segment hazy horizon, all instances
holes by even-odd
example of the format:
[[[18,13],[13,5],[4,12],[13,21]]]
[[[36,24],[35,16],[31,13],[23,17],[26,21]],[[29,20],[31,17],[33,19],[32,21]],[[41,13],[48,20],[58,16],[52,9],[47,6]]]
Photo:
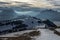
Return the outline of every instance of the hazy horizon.
[[[2,19],[6,18],[7,16],[6,15],[4,17],[2,16],[1,15],[4,15],[5,13],[4,12],[1,12],[1,10],[5,10],[6,9],[6,10],[13,9],[14,12],[13,12],[13,16],[12,13],[8,14],[8,12],[6,12],[6,14],[8,14],[8,16],[10,16],[10,17],[8,17],[7,20],[8,18],[15,17],[16,15],[15,13],[16,13],[20,15],[22,14],[22,15],[25,14],[26,15],[38,16],[39,15],[39,17],[44,19],[44,16],[46,19],[60,20],[59,18],[60,18],[60,0],[0,0],[0,17]],[[51,9],[52,11],[51,14],[48,11],[45,12],[45,14],[42,13],[41,12],[43,12],[43,10],[47,10],[48,9],[48,10]],[[53,12],[53,11],[58,11],[55,13],[55,12]],[[47,13],[46,12],[47,12]],[[10,15],[11,14],[11,15]]]

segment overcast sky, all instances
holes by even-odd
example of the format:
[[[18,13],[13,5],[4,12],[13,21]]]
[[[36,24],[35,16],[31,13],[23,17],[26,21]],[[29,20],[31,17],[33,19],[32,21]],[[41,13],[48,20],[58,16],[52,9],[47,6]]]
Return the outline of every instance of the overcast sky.
[[[47,7],[52,8],[56,8],[60,7],[60,0],[0,0],[0,2],[10,2],[11,4],[11,1],[24,2],[31,4],[33,5],[31,6],[40,7]],[[12,3],[11,5],[18,5],[16,3]]]

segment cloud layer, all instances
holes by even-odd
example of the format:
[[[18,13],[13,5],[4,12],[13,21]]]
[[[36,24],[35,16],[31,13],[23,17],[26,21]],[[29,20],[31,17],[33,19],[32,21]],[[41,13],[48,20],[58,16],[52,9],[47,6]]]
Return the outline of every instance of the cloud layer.
[[[48,8],[60,8],[60,0],[0,0],[0,4],[1,4],[3,5],[0,5],[1,6],[6,6],[4,5],[9,6],[16,6],[20,5],[19,6],[24,4],[21,4],[21,2],[29,4],[32,4],[29,6],[33,7],[37,7]],[[5,3],[3,3],[3,2],[4,2]],[[8,2],[8,3],[7,4],[7,2]]]

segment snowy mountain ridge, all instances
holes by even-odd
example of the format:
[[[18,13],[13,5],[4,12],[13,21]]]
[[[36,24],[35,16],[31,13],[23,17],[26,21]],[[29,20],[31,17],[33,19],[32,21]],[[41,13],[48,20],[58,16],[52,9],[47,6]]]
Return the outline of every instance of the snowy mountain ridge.
[[[24,28],[25,28],[24,25],[28,25],[26,27],[26,29],[31,29],[36,27],[37,26],[41,25],[40,22],[41,21],[37,19],[29,16],[26,17],[22,19],[19,19],[21,18],[11,20],[3,21],[0,23],[0,31],[11,30],[11,29],[19,26],[20,29],[21,27]],[[23,26],[22,27],[22,25],[23,25]],[[22,29],[22,30],[23,30],[24,29]]]

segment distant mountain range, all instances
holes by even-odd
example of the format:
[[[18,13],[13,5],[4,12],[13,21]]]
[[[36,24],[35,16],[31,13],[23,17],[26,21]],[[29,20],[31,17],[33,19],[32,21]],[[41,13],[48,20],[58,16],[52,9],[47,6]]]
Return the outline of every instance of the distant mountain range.
[[[8,8],[6,9],[1,9],[0,16],[0,21],[13,19],[13,18],[17,17],[17,15],[14,11],[13,9]]]
[[[49,10],[44,10],[40,12],[37,16],[39,18],[44,19],[48,19],[54,21],[60,21],[60,12],[52,10],[53,9],[47,9]]]
[[[40,18],[40,19],[48,19],[53,21],[60,21],[60,12],[57,11],[55,11],[51,9],[43,9],[43,8],[39,9],[38,8],[28,8],[26,9],[26,12],[28,12],[28,9],[29,11],[32,11],[32,13],[31,14],[32,14],[32,16],[35,15],[35,17]],[[0,8],[2,10],[2,12],[0,12],[0,20],[5,20],[6,17],[6,20],[13,19],[13,18],[16,18],[16,17],[19,18],[18,16],[17,13],[15,13],[15,11],[14,11],[15,9],[12,9],[12,8],[2,8],[2,9]],[[22,11],[22,13],[24,13],[23,10],[25,10],[25,9],[20,9],[20,11]],[[28,14],[30,14],[29,12]],[[18,12],[18,9],[17,9]],[[19,17],[22,18],[22,17]],[[30,10],[29,9],[30,9]],[[38,10],[38,11],[37,11]],[[40,11],[39,10],[40,10]],[[36,15],[35,14],[36,14]],[[21,16],[21,15],[20,16]],[[31,15],[30,15],[31,16]]]

